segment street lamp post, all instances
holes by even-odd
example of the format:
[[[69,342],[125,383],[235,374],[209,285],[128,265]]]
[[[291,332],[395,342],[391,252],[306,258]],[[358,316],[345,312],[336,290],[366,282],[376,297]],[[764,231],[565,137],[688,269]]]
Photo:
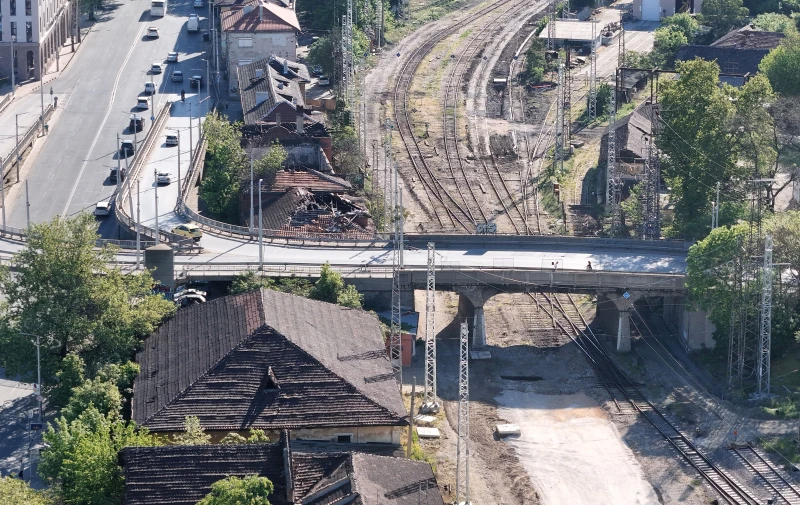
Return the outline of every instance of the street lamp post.
[[[16,165],[16,169],[17,181],[21,180],[20,179],[20,167],[19,144],[19,131],[18,119],[19,115],[28,114],[25,112],[15,114],[15,139],[16,147],[15,145]]]
[[[140,232],[140,179],[137,179],[137,206],[136,229],[136,265],[137,271],[140,267],[140,253],[141,249]]]
[[[36,337],[37,368],[37,399],[39,403],[39,422],[42,423],[42,410],[41,379],[40,354],[40,336],[37,334],[33,334],[21,332],[19,334],[32,337]]]
[[[261,186],[264,179],[259,179],[258,186],[259,184],[259,270],[263,272],[263,220],[262,201],[262,197]]]
[[[14,45],[16,37],[16,35],[12,33],[11,38],[11,75],[12,93],[12,97],[15,96],[16,81],[15,80],[16,62],[16,58]]]
[[[181,165],[180,161],[181,155],[180,130],[179,129],[177,132],[178,146],[177,144],[178,150],[178,182],[178,205],[181,206],[182,198],[181,169]],[[183,210],[180,207],[179,210]],[[191,150],[191,145],[190,148]]]
[[[190,166],[194,165],[193,164],[193,152],[192,148],[193,144],[192,137],[192,104],[190,101],[189,106],[189,139],[190,147],[189,151],[190,155]]]
[[[154,183],[155,203],[155,242],[157,246],[159,244],[160,234],[158,218],[158,194],[157,189],[158,191],[157,169],[154,168],[155,184]]]
[[[41,124],[41,132],[43,136],[45,134],[44,121],[44,95],[43,91],[44,79],[44,71],[42,53],[40,49],[39,61],[40,79],[40,90],[41,112],[41,118],[40,116]]]
[[[5,189],[4,174],[0,172],[0,191],[2,194],[2,221],[3,233],[5,233],[6,225],[6,220],[5,197]],[[4,166],[0,157],[0,167]]]
[[[250,160],[250,219],[249,223],[250,233],[252,237],[254,223],[254,168],[253,159],[251,153]]]

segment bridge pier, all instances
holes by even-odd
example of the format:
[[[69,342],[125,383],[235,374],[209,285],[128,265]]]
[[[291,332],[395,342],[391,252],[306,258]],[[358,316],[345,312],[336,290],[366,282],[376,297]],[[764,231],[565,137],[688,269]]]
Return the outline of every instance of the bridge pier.
[[[615,347],[618,352],[626,353],[631,351],[630,315],[628,311],[632,303],[632,299],[626,299],[623,297],[615,294],[597,295],[597,318],[604,330],[610,335],[616,336],[616,343]]]
[[[663,297],[663,308],[664,318],[674,326],[681,338],[682,343],[687,352],[694,350],[714,348],[716,342],[713,337],[716,327],[708,318],[706,313],[701,310],[694,310],[687,302],[684,296],[672,295]]]
[[[458,287],[454,290],[459,294],[458,317],[460,320],[465,318],[471,323],[470,327],[472,340],[472,348],[478,348],[486,346],[487,342],[484,311],[485,302],[500,291],[491,287],[469,286],[463,287]]]

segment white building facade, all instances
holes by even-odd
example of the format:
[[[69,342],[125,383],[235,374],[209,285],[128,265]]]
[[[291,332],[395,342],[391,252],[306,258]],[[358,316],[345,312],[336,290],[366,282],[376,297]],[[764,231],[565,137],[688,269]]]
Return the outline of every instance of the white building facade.
[[[659,21],[661,18],[671,16],[681,11],[684,7],[688,9],[688,12],[697,14],[702,12],[702,0],[633,0],[632,14],[634,18],[646,21]]]

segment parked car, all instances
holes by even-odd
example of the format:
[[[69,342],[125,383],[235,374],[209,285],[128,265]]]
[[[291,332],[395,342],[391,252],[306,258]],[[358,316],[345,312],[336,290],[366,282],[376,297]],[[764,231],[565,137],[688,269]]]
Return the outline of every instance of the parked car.
[[[199,16],[196,14],[190,14],[189,18],[187,22],[187,32],[199,32]]]
[[[141,110],[145,110],[149,109],[149,99],[144,97],[141,97],[137,99],[137,103],[136,107]]]
[[[195,242],[199,241],[202,237],[202,232],[198,226],[191,223],[181,224],[172,228],[171,232],[176,235],[194,239]]]
[[[94,212],[94,216],[102,217],[110,215],[111,211],[111,201],[102,201],[97,203]]]
[[[178,53],[176,52],[169,52],[167,58],[166,62],[178,62]]]
[[[159,74],[163,72],[163,66],[161,62],[153,62],[151,66],[150,72],[153,74]]]
[[[330,79],[326,76],[321,74],[318,78],[318,85],[321,86],[329,86],[330,84]]]
[[[323,70],[321,66],[319,65],[313,65],[312,67],[311,65],[312,76],[316,77],[318,76],[322,76],[323,74]]]
[[[206,302],[207,292],[197,289],[193,289],[182,286],[177,288],[173,296],[173,300],[178,306],[183,307],[196,304],[204,303]]]
[[[183,82],[183,75],[181,71],[175,70],[177,71],[173,71],[171,79],[174,82]]]
[[[150,38],[159,38],[159,32],[157,27],[148,27],[147,32],[147,37]]]
[[[127,157],[135,153],[135,144],[133,140],[127,139],[123,139],[120,144],[120,155],[123,157]]]
[[[142,116],[137,116],[135,113],[130,116],[129,126],[129,130],[135,132],[142,131],[144,127],[145,123],[145,118]]]
[[[117,168],[115,167],[110,170],[109,178],[111,182],[117,182],[118,177]],[[122,177],[121,179],[123,182],[126,176],[126,171],[125,167],[121,167],[121,171]]]
[[[177,135],[168,134],[166,137],[165,145],[168,146],[177,146],[179,142],[178,137]]]
[[[158,172],[157,177],[157,182],[160,186],[162,184],[166,185],[170,185],[173,180],[173,176],[170,173],[166,172]]]
[[[190,82],[190,86],[193,87],[202,88],[203,84],[203,80],[202,76],[198,75],[197,75],[190,77],[189,82]]]
[[[144,85],[144,93],[147,94],[153,94],[156,92],[156,88],[155,83],[151,82],[146,82]]]

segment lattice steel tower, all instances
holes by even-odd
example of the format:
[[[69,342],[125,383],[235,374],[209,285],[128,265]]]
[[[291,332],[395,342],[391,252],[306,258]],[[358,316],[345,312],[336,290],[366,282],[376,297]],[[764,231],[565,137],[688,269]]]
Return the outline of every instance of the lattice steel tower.
[[[564,71],[562,62],[559,58],[558,63],[558,77],[557,86],[556,109],[555,132],[555,143],[553,168],[554,174],[558,175],[563,172],[564,154],[564,133],[563,129],[564,123],[564,112],[563,108],[564,104],[563,98],[564,78]]]
[[[562,129],[564,138],[563,147],[566,151],[564,158],[568,157],[570,149],[571,133],[571,110],[572,88],[571,59],[571,48],[569,42],[565,41],[564,45],[565,49],[566,63],[564,67],[564,75],[562,88],[563,98],[563,107],[562,118],[564,123]]]
[[[773,267],[772,258],[773,246],[772,235],[767,234],[765,239],[762,276],[762,296],[761,303],[760,336],[757,361],[757,378],[758,382],[757,391],[758,395],[770,395],[770,369],[771,335],[772,289],[772,271]]]
[[[458,421],[458,431],[456,471],[456,505],[464,504],[469,505],[470,501],[469,496],[469,381],[468,366],[469,350],[467,321],[461,322],[460,335],[459,390]]]
[[[400,208],[399,186],[397,182],[397,167],[393,161],[393,170],[395,177],[395,182],[393,190],[395,203],[392,215],[394,223],[393,273],[392,288],[392,308],[390,332],[390,358],[394,372],[401,387],[402,387],[402,363],[401,340],[401,311],[400,288],[400,273],[403,266],[402,235],[402,216],[399,210]]]
[[[651,106],[652,130],[648,145],[648,157],[645,162],[644,171],[644,187],[642,207],[643,215],[642,238],[646,240],[656,240],[660,238],[660,226],[661,222],[659,189],[661,176],[659,151],[657,144],[657,140],[660,128],[660,114],[659,105],[653,101]]]
[[[616,116],[617,110],[616,95],[618,87],[619,74],[619,70],[616,70],[614,84],[609,95],[608,109],[609,123],[607,149],[606,188],[606,214],[610,217],[611,233],[612,236],[618,236],[621,230],[620,213],[620,196],[618,180],[616,141]]]
[[[422,411],[428,413],[434,413],[439,411],[439,407],[437,394],[436,345],[435,314],[435,244],[429,241],[428,246],[427,269],[426,314],[425,368],[426,372],[425,378],[424,401],[422,407]]]
[[[556,14],[556,0],[553,0],[548,3],[547,12],[548,16],[547,31],[548,29],[547,45],[547,49],[551,51],[555,49],[555,44],[556,30],[555,26]]]
[[[589,120],[595,120],[597,116],[597,82],[596,59],[596,40],[597,22],[592,17],[590,21],[592,25],[591,36],[590,70],[589,77],[589,88],[588,111]]]

